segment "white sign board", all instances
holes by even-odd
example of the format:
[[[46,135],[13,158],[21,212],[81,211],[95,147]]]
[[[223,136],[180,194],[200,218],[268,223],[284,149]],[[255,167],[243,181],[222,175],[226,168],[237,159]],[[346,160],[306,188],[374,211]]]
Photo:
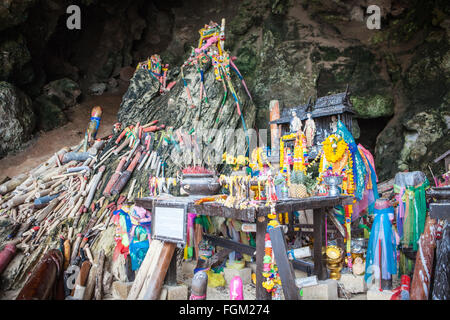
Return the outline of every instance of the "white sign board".
[[[152,223],[152,234],[154,239],[165,241],[178,243],[185,244],[186,240],[186,209],[183,207],[175,207],[161,206],[155,205],[153,210]]]

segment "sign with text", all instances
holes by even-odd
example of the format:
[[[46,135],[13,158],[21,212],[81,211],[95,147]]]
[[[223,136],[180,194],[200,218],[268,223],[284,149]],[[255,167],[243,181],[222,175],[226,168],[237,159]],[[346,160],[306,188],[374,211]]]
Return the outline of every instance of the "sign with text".
[[[187,224],[187,209],[184,205],[158,204],[155,203],[152,212],[152,234],[153,239],[180,244],[186,244]]]

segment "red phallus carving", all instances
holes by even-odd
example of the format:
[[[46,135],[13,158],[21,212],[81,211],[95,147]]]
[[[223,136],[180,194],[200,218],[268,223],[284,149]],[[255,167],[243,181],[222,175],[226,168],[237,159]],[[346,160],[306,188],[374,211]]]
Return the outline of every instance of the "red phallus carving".
[[[188,166],[188,167],[182,170],[183,174],[214,174],[214,172],[201,166]]]
[[[167,126],[163,125],[159,126],[154,125],[149,127],[148,127],[142,130],[145,132],[153,132],[164,129]]]
[[[52,249],[42,258],[38,266],[33,271],[22,289],[15,300],[47,300],[51,299],[55,291],[57,282],[62,270],[62,265],[63,257],[61,251],[56,249]]]
[[[2,273],[6,268],[14,256],[16,252],[16,248],[15,244],[11,243],[7,244],[6,244],[4,248],[0,253],[0,276]]]

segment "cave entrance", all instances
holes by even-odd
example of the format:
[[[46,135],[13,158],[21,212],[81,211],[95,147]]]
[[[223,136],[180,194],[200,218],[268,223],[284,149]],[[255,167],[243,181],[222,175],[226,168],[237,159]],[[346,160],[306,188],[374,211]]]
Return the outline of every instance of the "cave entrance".
[[[358,125],[360,129],[360,135],[356,142],[361,144],[373,154],[374,156],[375,152],[376,140],[381,131],[385,128],[391,117],[380,117],[376,118],[366,119],[360,118],[356,118]]]

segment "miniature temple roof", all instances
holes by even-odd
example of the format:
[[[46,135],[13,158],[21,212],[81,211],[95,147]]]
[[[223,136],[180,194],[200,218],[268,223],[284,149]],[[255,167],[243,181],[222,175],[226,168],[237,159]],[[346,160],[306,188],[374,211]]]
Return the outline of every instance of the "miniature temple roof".
[[[308,104],[298,106],[291,108],[287,108],[283,110],[280,119],[275,120],[269,123],[274,124],[282,124],[289,123],[292,118],[292,111],[296,111],[298,117],[302,120],[307,119],[307,113],[311,112],[313,118],[335,115],[341,114],[347,112],[354,113],[351,102],[349,98],[349,94],[346,90],[346,92],[339,93],[318,98],[315,103],[308,108]]]

